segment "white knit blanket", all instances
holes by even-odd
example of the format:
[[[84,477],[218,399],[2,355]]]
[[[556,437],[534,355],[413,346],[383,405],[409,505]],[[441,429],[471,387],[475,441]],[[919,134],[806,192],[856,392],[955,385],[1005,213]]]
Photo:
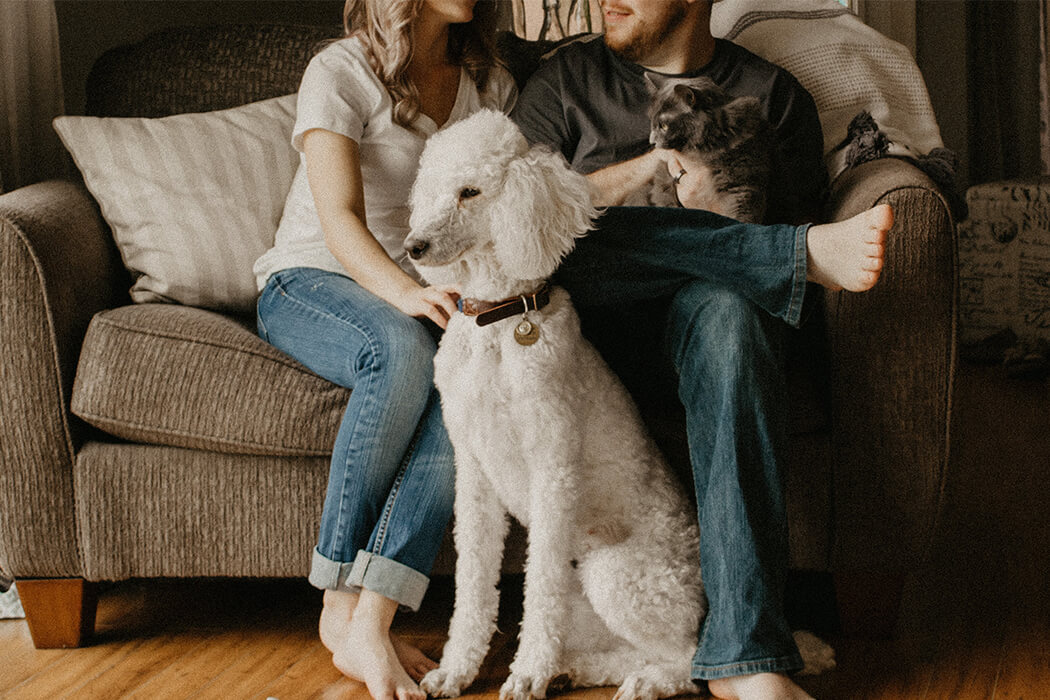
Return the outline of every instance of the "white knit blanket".
[[[712,30],[716,36],[728,39],[792,73],[814,98],[822,122],[827,166],[832,180],[846,168],[844,149],[835,150],[846,137],[850,121],[862,111],[868,111],[891,142],[888,155],[919,157],[943,145],[924,80],[908,50],[867,26],[848,10],[833,0],[724,0],[713,5]]]

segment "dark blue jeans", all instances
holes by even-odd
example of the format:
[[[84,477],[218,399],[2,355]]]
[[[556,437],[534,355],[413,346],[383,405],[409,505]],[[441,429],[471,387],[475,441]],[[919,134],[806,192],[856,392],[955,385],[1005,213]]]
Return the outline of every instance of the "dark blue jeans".
[[[785,398],[781,343],[788,325],[799,325],[806,286],[806,227],[745,225],[707,212],[681,209],[611,208],[599,220],[597,230],[582,240],[560,269],[555,281],[568,289],[588,326],[588,315],[599,314],[607,327],[622,312],[622,323],[647,322],[638,316],[639,302],[659,327],[652,350],[664,356],[642,360],[670,364],[684,410],[701,535],[700,558],[709,607],[693,662],[694,679],[712,679],[761,672],[787,672],[803,666],[782,609],[789,550],[784,499]],[[600,349],[615,355],[621,334],[616,330],[592,337]]]

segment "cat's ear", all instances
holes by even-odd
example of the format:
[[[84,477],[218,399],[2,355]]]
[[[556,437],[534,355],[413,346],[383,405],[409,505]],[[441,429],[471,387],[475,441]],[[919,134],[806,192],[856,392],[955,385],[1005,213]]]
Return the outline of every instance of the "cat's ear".
[[[691,107],[695,107],[696,101],[696,95],[693,89],[687,85],[679,83],[675,85],[673,89],[676,96],[680,100]]]

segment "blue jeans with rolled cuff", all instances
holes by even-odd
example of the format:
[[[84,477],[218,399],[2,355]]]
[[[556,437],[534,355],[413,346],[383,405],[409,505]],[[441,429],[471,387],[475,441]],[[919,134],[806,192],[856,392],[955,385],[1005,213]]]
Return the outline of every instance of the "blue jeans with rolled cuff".
[[[439,397],[433,385],[433,358],[436,351],[435,332],[419,320],[409,316],[363,288],[346,276],[312,268],[292,268],[272,274],[258,301],[257,317],[260,336],[323,378],[352,390],[333,448],[326,495],[309,580],[317,588],[357,592],[365,588],[417,610],[429,583],[429,574],[452,513],[454,474],[452,448],[443,424]]]
[[[786,408],[782,344],[787,327],[800,325],[806,289],[806,226],[743,224],[708,212],[680,209],[614,207],[604,211],[595,230],[582,240],[557,273],[555,282],[567,288],[580,311],[586,333],[589,315],[601,319],[602,331],[588,335],[606,356],[628,357],[628,362],[610,362],[630,387],[633,373],[649,374],[653,365],[665,364],[686,414],[686,430],[701,534],[699,555],[709,606],[693,661],[693,678],[705,680],[762,672],[788,672],[802,668],[802,661],[785,618],[783,600],[788,561],[787,521],[784,497],[785,484]],[[645,347],[632,356],[621,348],[626,337]]]

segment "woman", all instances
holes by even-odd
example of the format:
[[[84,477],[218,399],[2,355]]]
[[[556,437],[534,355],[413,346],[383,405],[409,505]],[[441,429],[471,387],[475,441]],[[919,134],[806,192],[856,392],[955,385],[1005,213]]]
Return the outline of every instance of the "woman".
[[[293,143],[303,156],[272,248],[255,263],[261,291],[258,307],[259,335],[321,376],[352,390],[334,446],[317,547],[313,554],[310,582],[325,591],[319,632],[336,665],[345,675],[364,682],[373,698],[423,699],[415,682],[435,663],[389,632],[397,607],[418,608],[427,586],[429,572],[451,515],[454,463],[431,376],[436,336],[456,308],[455,288],[422,286],[400,247],[408,232],[408,196],[426,136],[484,107],[508,111],[517,93],[509,73],[496,65],[491,47],[495,4],[467,0],[348,0],[344,10],[345,37],[328,45],[312,59],[301,82]]]

